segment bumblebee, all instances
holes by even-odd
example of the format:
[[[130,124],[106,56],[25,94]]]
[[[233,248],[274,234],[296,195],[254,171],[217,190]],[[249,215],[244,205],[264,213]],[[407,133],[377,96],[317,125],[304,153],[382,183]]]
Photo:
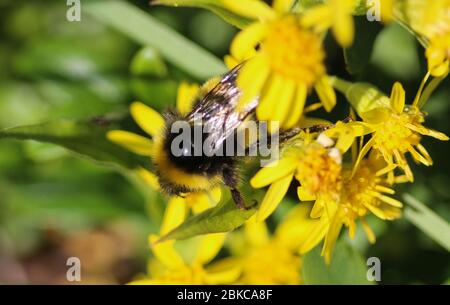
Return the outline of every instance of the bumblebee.
[[[238,208],[245,209],[244,199],[238,189],[239,176],[238,169],[239,156],[219,155],[194,154],[193,151],[202,151],[206,140],[210,141],[215,149],[225,151],[228,140],[232,135],[236,139],[236,133],[244,121],[253,115],[258,104],[257,97],[243,109],[237,111],[238,100],[241,93],[236,84],[236,80],[239,70],[239,66],[223,76],[209,91],[198,96],[191,111],[183,116],[175,110],[170,110],[165,113],[166,126],[162,136],[156,144],[154,160],[160,185],[166,194],[181,196],[185,193],[208,190],[217,185],[224,184],[230,189],[232,197]],[[174,140],[181,134],[177,131],[173,131],[172,125],[178,122],[185,122],[194,129],[198,127],[202,127],[202,141],[196,142],[192,137],[190,143],[190,150],[183,149],[181,154],[174,154],[173,149]],[[195,126],[200,118],[202,126]]]
[[[239,171],[239,163],[242,158],[235,155],[224,154],[220,155],[207,155],[203,153],[205,142],[209,140],[215,149],[221,151],[227,151],[227,145],[233,144],[234,149],[239,145],[236,141],[239,130],[245,121],[254,117],[255,110],[259,102],[259,98],[256,98],[246,105],[244,109],[238,109],[237,105],[241,92],[235,83],[240,67],[240,65],[227,73],[209,90],[202,90],[195,100],[192,110],[184,116],[175,110],[169,110],[164,114],[166,125],[162,135],[156,143],[154,161],[160,186],[166,194],[181,196],[186,193],[208,190],[223,183],[230,189],[232,198],[239,209],[247,208],[238,187],[240,178]],[[200,126],[203,140],[197,141],[192,137],[187,139],[189,149],[182,149],[180,154],[175,154],[173,150],[174,141],[180,136],[180,132],[171,128],[180,121],[193,129]],[[295,128],[282,132],[279,136],[280,143],[284,142],[298,134],[303,128]],[[329,126],[316,125],[307,129],[311,132],[319,132],[329,128]],[[200,151],[202,154],[194,154],[193,151]],[[201,126],[196,123],[200,118]]]

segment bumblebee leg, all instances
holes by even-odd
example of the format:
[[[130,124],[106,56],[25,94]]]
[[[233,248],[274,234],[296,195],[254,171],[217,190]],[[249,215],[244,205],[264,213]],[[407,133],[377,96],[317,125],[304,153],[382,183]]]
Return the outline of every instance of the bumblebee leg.
[[[239,190],[237,189],[238,179],[236,171],[233,167],[227,166],[223,169],[223,173],[222,173],[224,184],[230,188],[230,193],[231,191],[232,198],[238,208],[242,210],[250,209],[251,207],[246,208],[248,207],[245,206],[245,202]]]
[[[336,126],[334,125],[336,124],[317,124],[319,125],[314,125],[309,127],[303,128],[299,127],[295,127],[289,130],[284,131],[280,133],[279,138],[279,142],[282,143],[288,140],[297,135],[302,131],[312,133],[318,133],[323,132]],[[342,122],[347,123],[353,121],[352,117],[349,116],[342,120]]]
[[[233,200],[238,208],[242,210],[245,210],[249,208],[246,208],[245,203],[241,194],[238,189],[230,189]]]

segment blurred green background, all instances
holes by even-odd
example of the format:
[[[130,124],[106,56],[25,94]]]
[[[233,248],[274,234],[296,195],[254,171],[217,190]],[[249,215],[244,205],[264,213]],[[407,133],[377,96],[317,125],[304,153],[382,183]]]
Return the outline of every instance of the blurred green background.
[[[28,141],[24,142],[2,139],[0,143],[0,283],[65,283],[66,259],[71,256],[78,256],[83,263],[83,283],[125,283],[139,273],[145,272],[148,253],[146,234],[156,230],[161,211],[149,206],[145,196],[136,189],[131,181],[113,169],[101,166],[56,146]],[[61,118],[75,119],[98,116],[107,113],[125,113],[130,102],[140,100],[159,110],[174,104],[177,85],[181,80],[198,81],[176,67],[164,62],[153,49],[139,45],[83,13],[81,22],[68,22],[66,18],[66,1],[49,1],[0,0],[0,128],[43,122]],[[378,256],[382,263],[382,283],[442,283],[450,279],[450,254],[405,220],[388,223],[371,220],[379,237],[376,245],[369,247],[363,239],[354,243],[368,256]],[[370,63],[359,75],[359,80],[372,82],[388,93],[394,81],[399,80],[405,85],[408,100],[412,100],[425,70],[423,50],[405,30],[394,25],[383,29],[376,40]],[[227,53],[229,44],[236,30],[209,12],[197,9],[149,7],[147,1],[129,1],[220,58]],[[415,167],[416,183],[401,188],[425,203],[446,220],[450,220],[449,200],[450,170],[448,159],[449,144],[428,139],[423,139],[435,162],[434,168]],[[450,88],[448,78],[435,93],[426,108],[428,126],[449,134]],[[349,79],[341,51],[328,36],[327,41],[327,67],[330,73]],[[342,98],[333,114],[334,119],[344,118],[349,108]],[[283,213],[282,209],[273,216],[272,222]]]

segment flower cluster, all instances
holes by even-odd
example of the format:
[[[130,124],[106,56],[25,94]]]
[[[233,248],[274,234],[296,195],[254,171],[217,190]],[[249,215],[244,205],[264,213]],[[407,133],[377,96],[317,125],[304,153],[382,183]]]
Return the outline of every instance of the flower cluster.
[[[448,141],[446,134],[425,127],[426,114],[422,109],[436,84],[429,78],[443,78],[448,74],[450,54],[450,1],[400,0],[381,1],[383,21],[400,23],[410,29],[424,45],[428,68],[414,99],[408,102],[404,88],[399,82],[393,84],[390,96],[368,83],[350,82],[328,74],[325,61],[327,56],[323,39],[329,30],[338,44],[345,48],[352,45],[355,31],[352,14],[361,9],[361,1],[349,0],[313,1],[314,5],[302,6],[296,1],[274,0],[271,6],[260,0],[220,0],[217,5],[231,15],[237,15],[249,21],[234,38],[225,62],[229,68],[241,65],[236,83],[242,93],[238,103],[238,109],[245,109],[249,102],[259,99],[255,114],[257,119],[263,121],[278,121],[282,130],[300,130],[281,145],[281,158],[269,166],[259,169],[248,183],[255,189],[268,187],[254,215],[245,223],[243,232],[209,234],[197,238],[196,255],[187,260],[173,248],[173,241],[157,242],[159,236],[151,236],[150,241],[155,258],[149,268],[150,276],[136,283],[300,283],[301,256],[323,242],[322,254],[328,264],[332,259],[333,249],[343,227],[348,228],[349,237],[354,238],[359,223],[370,242],[374,243],[376,238],[367,221],[369,214],[385,221],[401,218],[402,202],[395,198],[395,185],[414,181],[414,174],[408,159],[430,167],[433,161],[422,142],[423,136]],[[107,134],[110,140],[136,153],[158,159],[154,147],[158,144],[164,121],[160,114],[141,103],[132,103],[131,113],[136,122],[151,138],[119,130]],[[169,199],[160,232],[161,236],[184,222],[190,210],[197,215],[219,202],[221,195],[220,187],[207,192],[192,193]],[[350,109],[350,119],[328,124],[328,129],[319,132],[306,128],[314,119],[308,115],[322,106],[326,112],[332,111],[337,102],[336,90],[344,95]],[[292,187],[296,188],[296,205],[276,228],[273,234],[269,232],[264,222],[292,191]],[[180,113],[188,113],[199,86],[182,84],[179,90],[177,106]],[[157,190],[158,184],[153,174],[144,168],[138,174]],[[210,263],[221,250],[229,256]],[[223,246],[240,239],[240,246]]]
[[[322,255],[330,263],[333,248],[343,225],[349,228],[350,237],[355,237],[356,221],[360,221],[369,241],[374,242],[376,237],[364,218],[371,213],[385,221],[400,218],[402,203],[393,198],[395,183],[412,182],[414,177],[406,155],[410,154],[414,161],[428,166],[432,165],[432,159],[421,142],[422,136],[430,136],[440,140],[448,140],[447,135],[424,127],[425,115],[420,108],[426,103],[422,95],[430,75],[440,77],[448,75],[449,48],[447,44],[450,12],[450,2],[445,0],[433,2],[406,0],[406,14],[411,17],[410,27],[428,41],[426,52],[429,69],[413,101],[407,106],[405,91],[400,83],[395,83],[389,97],[370,84],[349,82],[327,75],[324,63],[325,53],[322,41],[324,32],[330,29],[339,44],[344,47],[351,46],[354,34],[352,14],[357,5],[357,1],[338,1],[330,0],[297,14],[293,0],[289,5],[276,5],[280,2],[274,0],[272,12],[245,28],[236,36],[231,46],[231,57],[239,62],[247,60],[237,81],[244,93],[242,99],[244,104],[257,94],[261,101],[256,112],[258,119],[280,121],[283,128],[301,125],[304,112],[297,108],[304,108],[306,97],[314,87],[325,110],[330,111],[336,103],[334,88],[343,93],[356,114],[351,122],[337,122],[334,127],[321,134],[302,133],[284,145],[281,158],[274,166],[261,169],[250,182],[254,188],[269,187],[256,215],[257,220],[261,221],[268,217],[287,194],[289,188],[295,179],[300,201],[315,201],[310,216],[319,220],[300,249],[300,253],[306,253],[324,239]],[[399,1],[382,1],[383,16],[389,20],[396,20]],[[397,19],[404,25],[404,20]]]

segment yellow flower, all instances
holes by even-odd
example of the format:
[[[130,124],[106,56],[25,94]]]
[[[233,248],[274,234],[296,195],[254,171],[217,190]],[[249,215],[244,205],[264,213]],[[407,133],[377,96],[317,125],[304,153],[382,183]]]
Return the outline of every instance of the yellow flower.
[[[352,14],[355,4],[355,0],[329,0],[324,3],[317,5],[306,11],[302,20],[302,24],[307,27],[311,27],[318,32],[323,32],[330,28],[331,28],[334,36],[339,44],[343,47],[347,47],[352,44],[354,36],[354,24]]]
[[[406,154],[410,153],[414,160],[427,166],[432,165],[432,160],[424,146],[420,143],[423,135],[430,136],[440,140],[449,140],[445,134],[424,127],[425,116],[418,107],[421,94],[423,88],[420,88],[412,105],[405,105],[405,92],[401,84],[397,82],[394,85],[390,97],[384,95],[374,87],[363,83],[357,83],[353,84],[335,78],[333,82],[336,87],[345,94],[350,103],[364,121],[357,124],[366,128],[371,134],[370,140],[363,147],[356,163],[356,168],[360,161],[372,148],[378,151],[389,165],[396,165],[403,170],[408,181],[413,181],[413,174],[406,159]],[[393,175],[391,172],[390,179],[392,181]]]
[[[428,62],[428,68],[433,76],[439,77],[447,74],[449,70],[450,50],[450,0],[435,0],[431,1],[423,0],[407,0],[404,5],[405,9],[405,14],[411,28],[420,35],[424,37],[428,43],[426,51],[426,55]]]
[[[360,220],[368,239],[371,243],[375,243],[375,236],[365,220],[365,216],[371,213],[384,220],[392,220],[400,217],[400,210],[402,203],[395,199],[388,196],[394,194],[394,190],[388,186],[386,174],[392,171],[396,166],[386,164],[382,158],[378,157],[376,153],[372,153],[370,157],[361,161],[356,171],[351,167],[345,168],[342,172],[342,186],[337,197],[333,198],[329,197],[317,196],[314,206],[311,212],[311,217],[320,219],[316,227],[312,229],[300,250],[302,254],[307,252],[315,246],[324,238],[324,244],[322,254],[328,264],[331,261],[333,249],[343,225],[349,228],[349,234],[352,239],[355,237],[356,229],[356,221]],[[301,200],[310,199],[299,196]]]
[[[301,260],[293,244],[289,245],[279,238],[277,238],[277,232],[271,237],[264,222],[256,222],[253,216],[246,224],[244,229],[245,239],[245,249],[240,261],[242,265],[242,276],[239,282],[243,284],[300,284],[300,272]]]
[[[285,5],[276,5],[273,9],[266,7],[259,21],[253,23],[241,31],[234,39],[231,45],[230,52],[235,63],[245,62],[238,76],[237,83],[243,92],[240,101],[242,107],[259,95],[260,101],[256,111],[257,117],[261,120],[271,120],[280,122],[281,127],[288,129],[294,126],[299,120],[302,114],[308,92],[314,87],[326,110],[329,111],[334,107],[336,100],[335,94],[329,82],[324,63],[325,53],[322,47],[321,36],[305,28],[301,25],[299,16],[287,13]],[[236,11],[250,10],[247,1],[233,1]],[[263,1],[258,1],[259,5],[263,5]]]
[[[300,271],[301,271],[301,258],[298,251],[306,239],[308,231],[320,221],[309,218],[308,213],[311,207],[307,204],[294,206],[277,226],[274,233],[270,234],[265,223],[256,221],[255,215],[247,221],[244,228],[244,239],[240,246],[240,251],[234,250],[234,255],[231,261],[242,266],[242,275],[238,282],[240,284],[298,284],[302,283]]]
[[[198,213],[206,209],[209,202],[205,193],[193,193],[184,198],[178,197],[171,197],[165,211],[160,229],[159,235],[149,235],[149,244],[154,255],[155,259],[151,260],[149,266],[149,274],[146,278],[134,281],[130,284],[225,284],[234,282],[239,276],[241,271],[239,266],[235,265],[230,265],[223,266],[218,262],[217,266],[212,265],[207,267],[204,266],[212,261],[219,252],[223,245],[227,233],[208,234],[194,239],[196,252],[193,258],[187,261],[174,248],[175,240],[160,241],[161,236],[165,235],[181,224],[185,219],[189,205],[195,203],[193,210]]]
[[[256,214],[257,221],[262,221],[272,214],[285,195],[294,177],[302,184],[301,192],[305,194],[318,195],[333,197],[338,193],[340,185],[339,181],[341,170],[341,151],[337,148],[332,146],[334,143],[331,139],[322,134],[317,139],[313,139],[310,134],[305,134],[299,139],[295,139],[288,143],[282,152],[281,159],[258,171],[250,182],[253,188],[258,188],[270,185],[266,193]]]
[[[414,160],[427,166],[432,165],[432,160],[429,154],[425,148],[420,142],[423,135],[430,136],[440,140],[449,140],[445,134],[424,127],[425,116],[416,105],[405,106],[405,92],[401,84],[397,82],[393,85],[388,107],[379,107],[360,114],[364,121],[373,131],[371,138],[365,145],[362,150],[361,158],[372,148],[378,150],[389,165],[394,164],[399,166],[405,173],[408,180],[413,181],[413,174],[406,159],[405,154],[410,153]]]
[[[241,272],[239,266],[227,266],[227,268],[218,268],[213,265],[205,266],[213,260],[222,247],[226,233],[216,233],[199,237],[200,241],[196,247],[196,253],[192,259],[187,261],[173,247],[174,241],[165,241],[160,243],[154,244],[158,237],[151,235],[149,241],[156,260],[151,261],[149,268],[149,277],[131,282],[131,284],[141,284],[145,285],[158,284],[227,284],[232,283],[237,280]]]

